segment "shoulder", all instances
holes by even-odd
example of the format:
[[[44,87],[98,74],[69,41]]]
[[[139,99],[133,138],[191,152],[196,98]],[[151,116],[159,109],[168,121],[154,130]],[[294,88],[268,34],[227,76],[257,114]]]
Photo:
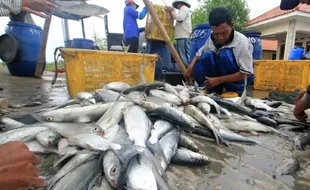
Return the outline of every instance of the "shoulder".
[[[185,12],[190,12],[190,9],[186,6],[185,5],[181,7],[180,10],[184,11]]]
[[[239,44],[242,45],[242,44],[246,46],[249,45],[249,41],[247,37],[243,34],[237,31],[235,31],[234,37],[234,41]]]

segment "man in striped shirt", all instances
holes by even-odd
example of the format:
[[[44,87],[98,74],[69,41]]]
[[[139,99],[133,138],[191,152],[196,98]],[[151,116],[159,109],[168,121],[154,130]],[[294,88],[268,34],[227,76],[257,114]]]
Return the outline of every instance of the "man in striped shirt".
[[[8,15],[13,14],[17,15],[22,11],[34,14],[44,18],[48,17],[47,13],[55,9],[56,7],[51,1],[47,0],[0,0],[0,16],[10,16]]]

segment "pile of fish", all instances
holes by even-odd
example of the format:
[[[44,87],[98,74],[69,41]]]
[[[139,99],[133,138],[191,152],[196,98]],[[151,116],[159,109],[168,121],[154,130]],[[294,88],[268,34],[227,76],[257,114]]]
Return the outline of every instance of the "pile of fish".
[[[274,102],[246,97],[244,92],[241,98],[231,99],[223,99],[213,94],[203,94],[197,87],[182,85],[173,86],[163,82],[155,82],[132,86],[122,82],[112,82],[93,93],[82,92],[77,94],[75,98],[56,107],[41,110],[36,113],[40,121],[31,125],[27,125],[6,117],[1,117],[2,129],[6,131],[0,135],[0,144],[18,140],[24,142],[32,152],[40,154],[57,154],[62,157],[53,165],[61,168],[47,183],[46,190],[71,189],[116,189],[120,188],[133,189],[168,189],[165,172],[170,163],[193,166],[204,166],[210,163],[208,156],[199,153],[199,148],[190,137],[194,134],[214,139],[215,143],[226,146],[233,142],[264,146],[261,142],[242,135],[237,132],[248,132],[252,134],[265,133],[272,133],[288,138],[280,128],[293,129],[299,128],[303,129],[308,128],[308,124],[284,118],[286,113],[292,113],[293,106],[280,102]],[[304,142],[299,143],[300,148],[304,148]]]

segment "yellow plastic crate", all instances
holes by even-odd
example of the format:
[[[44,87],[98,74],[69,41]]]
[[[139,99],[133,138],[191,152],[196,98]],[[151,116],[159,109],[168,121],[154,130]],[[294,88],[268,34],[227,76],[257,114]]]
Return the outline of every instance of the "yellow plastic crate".
[[[167,33],[171,40],[172,38],[173,40],[174,30],[174,19],[171,14],[167,11],[165,10],[165,6],[159,5],[153,5],[154,9],[157,14]],[[149,40],[157,40],[164,41],[164,39],[156,25],[152,20],[152,18],[150,14],[148,12],[147,16],[145,30],[145,38]]]
[[[103,87],[107,83],[115,81],[120,81],[125,82],[131,85],[135,85],[140,83],[140,76],[139,74],[141,63],[144,63],[144,74],[146,82],[150,82],[154,81],[155,63],[158,59],[157,55],[149,54],[139,54],[119,52],[98,51],[92,50],[75,49],[61,48],[61,54],[64,59],[68,89],[71,99],[80,91],[92,92]]]
[[[255,72],[254,89],[259,90],[264,90],[286,92],[294,92],[296,89],[305,90],[310,83],[310,61],[300,61],[270,60],[262,60],[258,61],[255,61],[255,66],[254,64]]]

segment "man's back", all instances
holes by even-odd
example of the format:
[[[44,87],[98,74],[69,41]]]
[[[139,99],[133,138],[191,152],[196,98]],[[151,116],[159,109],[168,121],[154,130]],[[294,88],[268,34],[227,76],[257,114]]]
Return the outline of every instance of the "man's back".
[[[175,31],[175,39],[185,38],[189,38],[190,35],[192,31],[191,17],[191,13],[189,8],[187,6],[183,5],[180,9],[179,12],[180,16],[182,14],[186,14],[185,19],[182,21],[180,21],[176,20]]]
[[[137,21],[138,15],[139,13],[135,10],[133,6],[126,6],[124,9],[124,17],[123,22],[124,38],[127,39],[133,37],[139,38],[139,31]]]

